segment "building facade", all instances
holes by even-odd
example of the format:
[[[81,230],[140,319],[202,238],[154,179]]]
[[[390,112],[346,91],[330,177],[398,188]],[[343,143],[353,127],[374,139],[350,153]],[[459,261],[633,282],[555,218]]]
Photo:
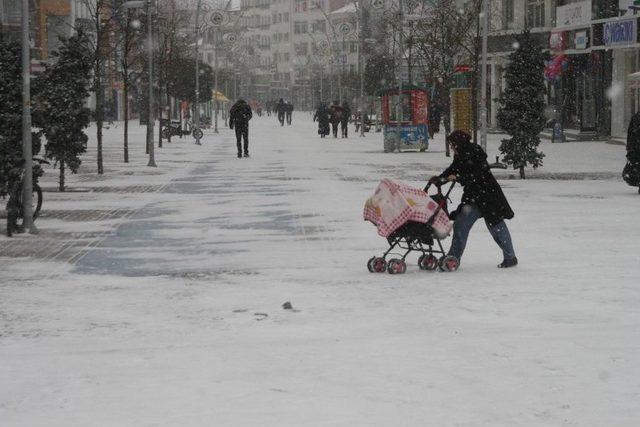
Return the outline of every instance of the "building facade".
[[[490,90],[490,125],[497,128],[496,112],[498,108],[497,99],[502,92],[504,84],[503,73],[508,61],[507,56],[514,48],[514,36],[526,28],[530,29],[532,34],[549,53],[551,61],[547,71],[547,100],[551,119],[561,120],[565,127],[574,129],[586,137],[602,137],[625,138],[630,116],[638,110],[638,86],[635,74],[640,70],[638,27],[639,14],[632,0],[493,0],[492,5],[491,33],[489,38]]]

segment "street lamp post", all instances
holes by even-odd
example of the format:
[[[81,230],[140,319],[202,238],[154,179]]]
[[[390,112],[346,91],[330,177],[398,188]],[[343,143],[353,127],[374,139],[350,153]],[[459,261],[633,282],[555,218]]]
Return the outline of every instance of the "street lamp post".
[[[33,222],[32,195],[32,149],[31,126],[30,74],[30,54],[29,31],[29,0],[22,0],[22,50],[21,54],[22,66],[22,82],[23,88],[22,99],[23,103],[22,107],[22,144],[24,164],[24,175],[22,191],[23,224],[25,229],[31,234],[37,234],[37,230]]]
[[[358,53],[358,60],[360,92],[360,136],[365,137],[364,125],[365,127],[364,119],[365,115],[364,102],[364,63],[363,58],[364,52],[364,12],[362,2],[359,2],[358,19],[359,26],[358,31],[359,40]]]
[[[218,95],[218,77],[219,73],[218,58],[218,45],[214,37],[214,44],[215,42],[214,51],[214,105],[215,109],[214,114],[215,117],[214,122],[214,132],[219,134],[218,127],[219,106]]]
[[[398,62],[397,74],[398,94],[396,108],[397,132],[397,139],[398,149],[400,152],[401,134],[401,121],[402,107],[401,103],[402,87],[402,69],[403,47],[402,39],[403,23],[404,19],[403,14],[403,0],[398,0],[398,16],[399,26],[397,42],[398,42],[397,48]]]
[[[483,20],[482,46],[481,75],[480,118],[480,141],[482,149],[486,152],[487,148],[487,99],[486,95],[487,83],[487,52],[489,17],[489,0],[483,0],[482,20]]]
[[[146,0],[146,4],[148,28],[148,38],[147,43],[149,83],[149,104],[148,108],[149,112],[147,127],[147,142],[149,150],[149,156],[148,167],[156,167],[154,152],[154,143],[153,139],[155,122],[154,101],[153,80],[153,48],[152,25],[151,0]]]
[[[200,132],[198,132],[200,121],[199,112],[200,114],[199,101],[200,96],[199,87],[199,18],[202,0],[198,0],[195,18],[195,26],[194,30],[195,36],[195,98],[194,121],[194,130],[193,135],[196,140],[195,145],[201,145],[200,138]]]
[[[149,158],[147,167],[157,167],[155,160],[154,145],[153,139],[155,122],[154,107],[153,74],[153,47],[152,24],[152,19],[151,0],[129,0],[120,6],[125,9],[133,9],[145,6],[147,15],[147,43],[148,65],[148,113],[146,139],[146,145],[148,150]]]

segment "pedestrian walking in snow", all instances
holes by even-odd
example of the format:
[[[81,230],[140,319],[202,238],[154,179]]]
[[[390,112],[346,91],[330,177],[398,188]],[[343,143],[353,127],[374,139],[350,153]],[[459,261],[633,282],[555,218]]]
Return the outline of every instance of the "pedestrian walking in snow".
[[[330,133],[329,120],[329,111],[325,103],[321,103],[317,109],[314,115],[313,120],[318,122],[318,134],[323,138]]]
[[[292,121],[292,113],[294,109],[294,107],[291,101],[286,101],[285,106],[285,112],[287,125],[291,125]]]
[[[331,124],[333,137],[337,139],[338,127],[342,119],[342,108],[339,104],[338,101],[334,101],[334,102],[329,109],[329,120]]]
[[[627,184],[639,187],[638,191],[640,195],[640,112],[636,112],[632,117],[629,124],[627,136],[626,154],[627,162],[623,171],[623,178]]]
[[[281,97],[276,105],[275,110],[277,114],[278,121],[280,122],[281,126],[284,126],[286,110],[286,105],[283,99]]]
[[[348,138],[348,123],[351,116],[351,110],[349,106],[348,102],[344,101],[342,105],[342,116],[340,121],[342,138]]]
[[[446,257],[443,258],[441,265],[445,263],[453,257],[459,263],[464,251],[469,233],[475,222],[482,216],[494,240],[503,251],[503,262],[497,266],[503,268],[514,267],[518,262],[513,247],[510,233],[504,220],[513,218],[514,214],[500,186],[490,170],[486,154],[479,145],[472,143],[470,135],[463,131],[458,130],[453,132],[447,137],[447,141],[451,146],[454,153],[453,163],[439,176],[432,177],[429,182],[435,182],[444,180],[459,182],[464,188],[461,203],[451,217],[454,221],[454,232],[451,246]]]
[[[252,117],[252,111],[249,105],[241,97],[231,108],[229,114],[229,125],[231,129],[235,129],[237,144],[237,157],[241,158],[244,151],[244,157],[249,157],[248,144],[249,146],[248,135],[249,122]],[[241,146],[242,138],[244,141],[244,147]]]
[[[429,137],[433,138],[435,134],[439,132],[440,128],[441,117],[442,109],[439,104],[434,102],[429,108],[428,119],[428,125]]]

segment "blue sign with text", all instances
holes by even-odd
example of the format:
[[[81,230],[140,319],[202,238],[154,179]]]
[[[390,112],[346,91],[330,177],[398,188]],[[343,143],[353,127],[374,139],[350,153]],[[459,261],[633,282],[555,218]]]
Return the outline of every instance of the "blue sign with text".
[[[636,19],[631,19],[629,20],[624,20],[604,23],[603,28],[603,40],[605,46],[611,46],[635,44],[637,40],[637,23]]]

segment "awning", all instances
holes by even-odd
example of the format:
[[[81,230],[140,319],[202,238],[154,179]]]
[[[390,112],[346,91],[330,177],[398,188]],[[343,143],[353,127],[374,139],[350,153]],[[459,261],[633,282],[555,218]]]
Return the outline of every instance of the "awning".
[[[218,91],[212,90],[212,99],[219,102],[223,102],[224,103],[229,102],[229,100],[222,92]]]

